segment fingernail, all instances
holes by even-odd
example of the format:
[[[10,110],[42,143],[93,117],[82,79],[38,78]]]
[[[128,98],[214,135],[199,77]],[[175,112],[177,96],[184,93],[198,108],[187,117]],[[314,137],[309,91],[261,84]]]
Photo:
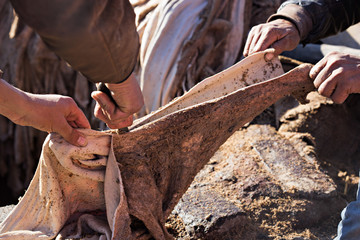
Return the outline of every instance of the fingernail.
[[[80,136],[77,141],[78,145],[83,147],[87,145],[87,141],[85,137],[81,136]]]
[[[314,71],[312,68],[309,73],[309,77],[312,79],[314,79],[315,75]]]
[[[100,97],[99,99],[98,97],[98,102],[100,106],[102,109],[103,110],[107,112],[108,111],[108,107],[104,100]]]

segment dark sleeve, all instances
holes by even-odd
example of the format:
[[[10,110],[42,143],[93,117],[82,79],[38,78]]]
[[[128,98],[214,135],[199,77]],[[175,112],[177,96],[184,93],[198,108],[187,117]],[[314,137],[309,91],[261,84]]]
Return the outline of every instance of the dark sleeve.
[[[139,45],[139,40],[135,25],[135,15],[133,9],[128,0],[20,0],[10,0],[15,10],[21,19],[36,31],[51,50],[70,64],[74,69],[79,71],[91,81],[96,82],[117,83],[122,81],[130,75],[136,63]]]
[[[296,8],[294,4],[298,6],[296,11],[298,15],[304,15],[297,20],[296,20],[298,28],[303,31],[300,35],[303,35],[302,42],[304,43],[315,42],[322,38],[333,35],[345,30],[350,26],[359,22],[360,20],[360,0],[288,0],[282,4],[278,11],[278,14],[289,12]],[[298,25],[304,25],[305,22],[306,28]],[[274,18],[280,18],[276,17],[277,13]],[[290,15],[294,15],[292,12]],[[288,15],[287,17],[293,17]]]

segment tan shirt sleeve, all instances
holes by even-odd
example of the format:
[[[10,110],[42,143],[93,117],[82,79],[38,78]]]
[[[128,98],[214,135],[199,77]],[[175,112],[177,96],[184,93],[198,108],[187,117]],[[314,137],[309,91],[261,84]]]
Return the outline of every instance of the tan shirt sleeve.
[[[21,19],[36,31],[51,50],[70,64],[74,69],[79,71],[91,81],[96,82],[117,83],[122,81],[130,75],[135,65],[137,57],[139,45],[139,40],[135,25],[135,15],[132,7],[128,0],[15,0],[10,0],[15,10]]]

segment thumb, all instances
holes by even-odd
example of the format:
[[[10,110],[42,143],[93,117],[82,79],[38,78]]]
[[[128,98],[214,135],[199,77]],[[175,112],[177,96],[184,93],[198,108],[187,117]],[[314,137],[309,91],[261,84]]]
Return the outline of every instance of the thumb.
[[[83,147],[87,145],[87,141],[86,137],[77,130],[73,128],[69,125],[67,121],[66,120],[62,127],[60,127],[58,131],[55,131],[59,134],[68,142],[73,145],[81,147]]]
[[[277,56],[284,52],[285,51],[290,51],[296,48],[297,44],[297,42],[294,46],[294,43],[286,38],[282,38],[272,44],[272,46],[275,50],[274,54]]]
[[[99,91],[95,91],[93,92],[92,92],[91,96],[99,105],[105,112],[105,114],[109,116],[115,113],[116,107],[109,97],[104,93]]]
[[[276,49],[272,48],[268,48],[270,49],[266,49],[265,52],[265,56],[264,56],[266,61],[270,61],[271,60],[275,57],[278,56],[278,52],[277,54]]]

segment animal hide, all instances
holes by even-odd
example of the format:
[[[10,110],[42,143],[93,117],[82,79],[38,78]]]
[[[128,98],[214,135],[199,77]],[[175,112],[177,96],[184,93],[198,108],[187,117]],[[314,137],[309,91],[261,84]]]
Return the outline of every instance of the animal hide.
[[[118,135],[90,130],[81,130],[88,137],[88,147],[81,148],[70,145],[57,134],[51,134],[44,143],[42,155],[35,175],[25,195],[0,226],[0,239],[67,239],[71,238],[98,239],[173,239],[165,227],[165,221],[198,172],[203,167],[216,151],[233,133],[283,96],[297,92],[304,94],[312,90],[314,86],[308,76],[311,66],[303,65],[286,74],[279,76],[282,72],[280,62],[276,59],[271,62],[265,62],[263,52],[251,56],[226,70],[201,82],[184,95],[155,112],[135,122],[128,133]]]

